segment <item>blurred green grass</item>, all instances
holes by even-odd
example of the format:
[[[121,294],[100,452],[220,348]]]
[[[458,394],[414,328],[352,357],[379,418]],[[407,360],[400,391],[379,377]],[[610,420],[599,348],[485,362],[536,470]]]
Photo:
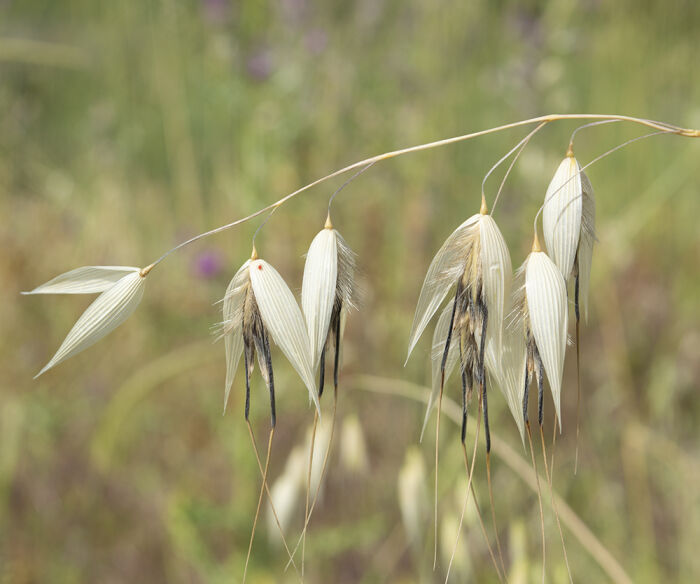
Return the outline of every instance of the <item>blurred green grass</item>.
[[[255,222],[191,247],[170,259],[151,277],[143,304],[128,324],[91,349],[34,382],[31,378],[50,356],[89,300],[69,297],[19,298],[19,292],[83,264],[145,265],[181,239],[247,214],[338,166],[384,151],[551,112],[625,113],[700,128],[699,40],[700,6],[697,2],[469,2],[366,0],[351,3],[163,0],[98,3],[82,0],[0,0],[0,264],[2,337],[0,341],[0,582],[236,581],[240,577],[257,496],[258,476],[242,416],[241,380],[235,385],[229,412],[222,418],[223,349],[210,338],[227,281],[248,255]],[[565,433],[557,442],[556,488],[636,582],[688,582],[700,579],[696,542],[700,540],[698,405],[700,366],[698,142],[661,136],[631,146],[589,169],[597,195],[599,239],[593,266],[592,315],[582,339],[584,402],[580,468],[574,477],[575,368],[570,351],[564,393]],[[404,370],[405,343],[420,284],[432,254],[457,223],[477,210],[481,178],[523,133],[515,131],[379,164],[347,188],[334,204],[334,223],[358,254],[363,302],[348,323],[345,376],[369,373],[426,384],[429,378],[427,340]],[[367,442],[370,474],[354,477],[333,455],[324,496],[311,523],[307,554],[307,582],[409,582],[430,580],[430,518],[424,551],[408,547],[397,502],[396,480],[407,449],[417,442],[423,407],[409,400],[374,395],[348,383],[340,392],[340,415],[358,414]],[[531,221],[575,124],[562,123],[545,129],[526,149],[504,191],[496,217],[510,245],[514,265],[521,263],[530,243]],[[325,185],[280,209],[258,236],[258,249],[298,289],[307,244],[322,225],[331,185]],[[495,462],[494,481],[501,538],[525,582],[538,578],[539,522],[536,499],[503,463]],[[312,419],[300,384],[279,354],[274,355],[280,392],[278,436],[270,472],[278,477],[291,447],[302,442]],[[285,557],[261,526],[252,556],[251,582],[296,581],[291,572],[283,576]],[[582,131],[577,139],[577,156],[584,162],[640,131],[616,124]],[[497,581],[477,529],[470,524],[463,577],[481,582]],[[462,467],[455,430],[445,428],[440,482],[446,493],[458,486]],[[565,532],[576,581],[602,581],[605,576],[571,535]],[[490,400],[494,430],[517,449],[517,432],[499,395]],[[552,516],[546,517],[551,581],[562,581],[563,563]],[[260,436],[266,432],[268,405],[259,383],[253,393],[253,420]],[[431,483],[431,438],[421,445]],[[445,522],[460,508],[446,497],[442,509]],[[294,541],[303,521],[300,509],[289,532]],[[482,471],[476,483],[482,496],[486,490]]]

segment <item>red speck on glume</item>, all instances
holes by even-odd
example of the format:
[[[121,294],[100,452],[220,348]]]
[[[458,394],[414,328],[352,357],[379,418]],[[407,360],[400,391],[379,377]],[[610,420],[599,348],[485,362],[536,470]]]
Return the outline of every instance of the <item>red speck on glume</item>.
[[[264,269],[263,268],[262,264],[258,264],[258,269],[260,270]]]

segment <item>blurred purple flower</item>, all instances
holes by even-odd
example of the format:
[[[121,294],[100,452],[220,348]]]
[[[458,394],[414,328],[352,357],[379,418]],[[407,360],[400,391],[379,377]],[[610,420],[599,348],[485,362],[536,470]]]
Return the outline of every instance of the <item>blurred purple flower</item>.
[[[282,0],[281,5],[284,19],[287,23],[300,24],[305,20],[307,13],[307,4],[306,0]]]
[[[307,50],[313,55],[317,55],[323,52],[327,45],[327,35],[325,31],[320,29],[313,29],[306,35],[304,40]]]
[[[228,15],[228,8],[226,0],[201,0],[205,20],[213,24],[215,24],[225,20]]]
[[[264,81],[271,75],[273,68],[273,61],[269,51],[263,49],[256,52],[249,57],[246,65],[248,74],[256,81]]]
[[[214,278],[222,270],[223,261],[220,253],[215,250],[207,250],[197,255],[194,262],[193,269],[196,276],[200,278],[209,279]]]

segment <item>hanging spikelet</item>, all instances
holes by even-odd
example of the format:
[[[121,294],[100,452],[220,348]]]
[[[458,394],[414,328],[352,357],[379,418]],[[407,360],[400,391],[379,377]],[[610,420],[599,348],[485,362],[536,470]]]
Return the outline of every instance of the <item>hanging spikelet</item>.
[[[75,324],[53,357],[35,377],[39,376],[58,364],[91,346],[120,325],[131,315],[141,301],[145,285],[145,279],[148,271],[135,267],[113,266],[86,266],[69,271],[24,294],[85,294],[100,293],[97,299],[88,307]]]
[[[433,389],[428,406],[424,426],[440,392],[455,363],[460,362],[464,381],[476,381],[484,388],[487,367],[494,378],[500,379],[501,357],[503,350],[503,325],[510,289],[512,268],[509,253],[502,235],[483,202],[481,212],[469,218],[450,235],[431,262],[419,298],[409,339],[409,357],[424,329],[453,287],[455,289],[454,298],[442,312],[433,337]],[[486,347],[492,345],[490,359],[486,359]],[[463,401],[467,397],[465,387]]]
[[[541,420],[542,397],[541,390],[546,372],[560,425],[561,421],[560,410],[562,377],[567,338],[568,314],[565,282],[558,268],[540,247],[537,235],[531,252],[517,273],[518,286],[515,291],[513,320],[511,324],[514,335],[519,335],[525,341],[512,346],[519,347],[519,356],[515,351],[511,358],[514,365],[521,364],[521,375],[512,375],[512,382],[521,381],[524,389],[523,406],[523,415],[527,422],[528,381],[536,377],[540,390],[540,424]]]
[[[340,364],[341,342],[345,319],[349,309],[353,307],[355,256],[338,231],[333,228],[329,214],[324,227],[313,239],[306,257],[302,289],[302,307],[309,337],[313,371],[319,368],[319,396],[322,395],[325,375],[325,357],[328,346],[334,341],[335,355],[334,380],[336,388]]]
[[[568,283],[573,278],[576,291],[576,309],[578,313],[579,292],[585,320],[588,314],[588,295],[592,254],[595,237],[595,200],[591,184],[570,149],[566,156],[559,166],[548,187],[543,208],[543,232],[548,252],[564,278]]]
[[[252,257],[239,269],[229,285],[223,303],[224,320],[223,325],[227,364],[225,407],[238,363],[243,353],[246,368],[246,398],[245,415],[248,420],[249,406],[249,380],[257,356],[261,373],[270,392],[272,427],[275,425],[274,381],[272,367],[269,337],[277,344],[298,373],[308,389],[310,397],[320,413],[317,390],[313,374],[308,335],[301,312],[292,293],[280,275],[270,264],[258,258],[254,249]]]

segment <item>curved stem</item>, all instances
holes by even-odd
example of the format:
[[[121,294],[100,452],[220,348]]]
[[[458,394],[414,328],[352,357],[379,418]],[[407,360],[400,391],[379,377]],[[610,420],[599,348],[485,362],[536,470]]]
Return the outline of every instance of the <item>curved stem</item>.
[[[287,566],[291,563],[299,580],[303,584],[303,581],[296,565],[293,559],[293,555],[290,551],[281,525],[267,481],[265,480],[263,485],[267,494],[272,512],[285,549],[289,558],[289,562]],[[259,452],[252,427],[249,421],[247,419],[246,422],[252,446],[260,474],[262,477],[266,477],[260,457]]]
[[[482,198],[485,198],[485,184],[490,175],[506,160],[515,152],[518,151],[509,166],[501,182],[490,211],[492,215],[496,206],[505,182],[522,151],[532,137],[547,124],[547,122],[543,122],[530,132],[522,139],[510,150],[487,172],[482,181],[481,190]]]
[[[264,468],[262,475],[262,482],[259,495],[257,507],[250,536],[249,544],[244,567],[242,582],[245,583],[247,572],[253,544],[258,519],[264,495],[271,453],[271,450],[274,433],[274,427],[271,427],[269,434],[267,452]]]
[[[646,126],[665,133],[671,133],[686,137],[700,137],[700,130],[682,128],[666,123],[623,115],[605,114],[549,114],[462,135],[388,152],[367,158],[344,167],[314,181],[292,192],[273,203],[245,217],[193,237],[179,244],[166,252],[156,260],[142,270],[142,276],[146,275],[157,265],[174,252],[188,245],[206,237],[225,231],[276,208],[305,191],[328,180],[360,167],[406,154],[435,148],[465,141],[474,138],[528,125],[564,120],[610,120],[625,121]]]
[[[618,122],[621,120],[603,120],[587,123],[576,128],[572,133],[570,137],[569,146],[569,150],[573,152],[573,145],[576,134],[580,131],[587,128],[612,123]]]
[[[316,433],[318,422],[318,412],[314,410],[314,417],[313,426],[310,443],[307,479],[306,489],[305,512],[304,516],[306,525],[306,519],[309,515],[310,494],[315,441]],[[302,559],[301,564],[301,577],[304,578],[305,556],[306,528],[302,533],[302,550],[301,555]]]
[[[533,223],[534,232],[537,233],[537,223],[543,211],[546,204],[572,180],[578,176],[592,165],[617,151],[635,142],[654,136],[666,134],[673,134],[678,132],[670,130],[661,130],[659,131],[645,134],[626,141],[608,150],[595,158],[579,169],[574,175],[569,178],[552,193],[545,200],[536,213]]]
[[[324,457],[320,478],[316,487],[311,504],[306,515],[303,529],[291,554],[290,559],[285,567],[285,572],[291,564],[302,541],[302,537],[304,537],[318,498],[321,486],[323,482],[327,468],[330,453],[332,448],[336,422],[337,402],[337,387],[334,393],[333,411],[332,416],[330,436],[327,448]]]
[[[562,524],[567,527],[581,545],[612,581],[622,584],[632,584],[632,580],[620,563],[609,550],[595,535],[584,521],[566,502],[562,497],[555,492],[554,496]],[[390,378],[367,375],[358,375],[348,380],[348,385],[364,391],[386,395],[396,395],[427,404],[431,390],[423,386]],[[497,436],[492,436],[492,450],[532,491],[537,492],[537,486],[540,476],[534,472],[526,460],[504,441]],[[443,406],[446,416],[456,424],[461,424],[461,407],[445,395]]]

